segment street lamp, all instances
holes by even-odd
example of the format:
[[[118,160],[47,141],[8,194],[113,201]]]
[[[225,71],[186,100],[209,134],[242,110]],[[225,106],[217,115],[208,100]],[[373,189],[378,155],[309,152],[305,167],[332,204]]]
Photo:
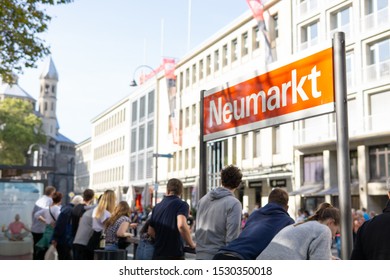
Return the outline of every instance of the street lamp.
[[[34,143],[30,145],[28,150],[27,153],[29,155],[31,155],[35,146],[38,146],[38,148],[36,160],[35,159],[35,152],[34,155],[32,165],[35,166],[42,166],[43,156],[43,149],[41,145],[42,144]],[[41,180],[41,172],[39,171],[37,171],[37,179],[40,180]]]
[[[147,68],[152,71],[153,75],[151,76],[156,76],[157,74],[157,72],[151,67],[147,65],[141,65],[139,66],[135,69],[135,70],[133,74],[133,79],[130,84],[131,87],[135,87],[138,86],[137,81],[136,83],[135,75],[138,70],[142,68]]]
[[[41,144],[35,143],[34,143],[30,145],[28,150],[27,153],[29,155],[31,155],[33,151],[33,147],[38,146],[39,150],[38,153],[37,160],[35,161],[34,157],[33,160],[33,166],[43,166],[42,165],[43,149],[41,146]],[[34,165],[35,162],[37,163]]]
[[[155,157],[155,181],[154,190],[155,196],[154,201],[155,199],[155,204],[157,204],[157,200],[158,184],[158,158],[160,157],[169,158],[173,158],[173,155],[171,154],[163,154],[155,153],[154,152],[153,157]]]

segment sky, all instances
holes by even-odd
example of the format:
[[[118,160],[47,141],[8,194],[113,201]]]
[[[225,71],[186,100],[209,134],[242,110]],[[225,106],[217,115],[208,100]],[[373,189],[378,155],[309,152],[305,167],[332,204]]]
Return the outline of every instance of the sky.
[[[139,74],[136,68],[141,65],[147,65],[155,69],[161,64],[163,57],[172,57],[179,60],[214,34],[249,10],[246,0],[123,0],[76,0],[72,3],[45,8],[47,12],[52,18],[46,33],[39,36],[50,46],[51,55],[59,76],[57,91],[57,117],[60,127],[60,132],[77,144],[92,136],[91,120],[131,93],[135,89],[129,86],[134,74]],[[19,85],[38,101],[39,94],[39,77],[48,58],[37,61],[37,68],[24,70],[24,74],[19,74]]]

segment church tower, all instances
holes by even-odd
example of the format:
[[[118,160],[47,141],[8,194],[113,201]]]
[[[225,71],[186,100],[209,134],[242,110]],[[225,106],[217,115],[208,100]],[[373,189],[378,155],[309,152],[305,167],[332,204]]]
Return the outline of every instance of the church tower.
[[[39,111],[42,116],[43,129],[46,135],[55,138],[58,130],[56,112],[57,92],[58,74],[51,56],[49,62],[46,64],[42,73],[40,76],[40,83],[39,106]]]

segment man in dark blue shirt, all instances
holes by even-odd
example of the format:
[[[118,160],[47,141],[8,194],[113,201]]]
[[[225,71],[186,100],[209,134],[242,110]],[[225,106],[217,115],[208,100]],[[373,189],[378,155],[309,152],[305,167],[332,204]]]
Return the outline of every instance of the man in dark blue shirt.
[[[163,200],[155,206],[152,212],[148,233],[155,238],[155,247],[153,259],[163,260],[164,259],[184,259],[184,241],[192,248],[196,247],[191,237],[190,230],[187,224],[187,219],[189,211],[189,205],[180,199],[183,189],[183,185],[180,180],[173,178],[168,181],[167,188],[167,193]]]
[[[226,246],[222,247],[213,259],[234,259],[255,260],[260,253],[264,250],[273,238],[280,230],[289,225],[294,223],[294,221],[287,212],[288,208],[288,202],[289,198],[287,192],[280,188],[276,188],[269,193],[268,204],[261,208],[254,211],[249,217],[240,235]]]

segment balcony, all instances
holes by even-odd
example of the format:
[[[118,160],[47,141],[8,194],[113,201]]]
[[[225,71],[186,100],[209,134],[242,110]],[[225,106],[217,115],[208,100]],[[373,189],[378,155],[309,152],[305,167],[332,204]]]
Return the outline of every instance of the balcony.
[[[350,24],[346,24],[344,25],[331,30],[330,33],[330,38],[333,38],[334,33],[339,32],[344,32],[345,34],[345,39],[348,40],[352,38],[353,38],[353,26]]]
[[[363,19],[361,20],[362,30],[363,31],[377,30],[377,28],[385,26],[389,24],[390,22],[390,9],[387,7],[380,10],[375,13],[373,13],[365,15]]]
[[[365,82],[371,82],[384,81],[388,82],[390,79],[390,60],[386,60],[379,63],[373,64],[368,66],[363,69],[363,75]]]
[[[386,132],[390,132],[389,126],[387,122],[383,121],[390,118],[390,111],[386,115],[382,114],[375,114],[358,119],[349,120],[349,131],[348,133],[350,138],[355,137],[361,137],[365,135],[372,134],[378,134]],[[332,123],[325,126],[318,127],[314,127],[316,126],[299,129],[294,130],[294,146],[313,144],[311,145],[317,145],[318,143],[322,143],[332,141],[336,141],[336,123]]]
[[[319,1],[317,0],[308,0],[300,3],[298,7],[299,18],[301,19],[309,14],[318,10],[319,6]]]

